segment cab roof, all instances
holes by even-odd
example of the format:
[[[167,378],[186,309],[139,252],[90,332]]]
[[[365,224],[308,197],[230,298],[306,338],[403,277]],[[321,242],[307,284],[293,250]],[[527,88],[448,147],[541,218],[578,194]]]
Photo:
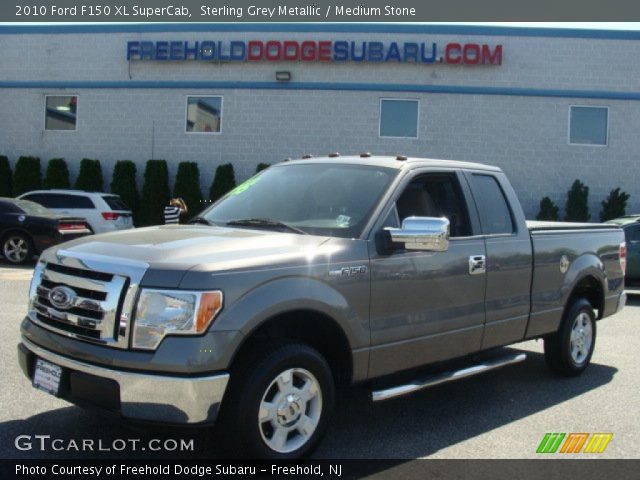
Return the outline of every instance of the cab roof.
[[[432,167],[483,170],[497,172],[501,171],[498,167],[477,163],[461,161],[438,159],[413,157],[395,156],[365,156],[359,155],[337,156],[327,156],[293,159],[288,159],[276,165],[280,165],[306,163],[313,164],[355,164],[397,169],[410,169],[422,167]]]

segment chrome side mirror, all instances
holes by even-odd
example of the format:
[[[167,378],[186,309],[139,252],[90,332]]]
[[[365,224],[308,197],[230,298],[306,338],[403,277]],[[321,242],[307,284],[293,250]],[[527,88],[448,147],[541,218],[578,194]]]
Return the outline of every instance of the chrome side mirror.
[[[424,217],[408,217],[403,220],[401,229],[391,228],[385,228],[389,233],[392,242],[403,244],[406,250],[418,250],[438,252],[448,251],[449,242],[450,224],[448,218]]]

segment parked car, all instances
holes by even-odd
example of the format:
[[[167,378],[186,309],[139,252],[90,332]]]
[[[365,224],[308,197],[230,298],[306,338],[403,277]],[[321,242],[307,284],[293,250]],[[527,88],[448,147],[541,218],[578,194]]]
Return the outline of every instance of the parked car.
[[[65,241],[92,234],[86,221],[82,218],[64,217],[57,215],[38,204],[27,200],[0,197],[0,243],[2,248],[1,253],[7,261],[16,264],[25,263],[47,248]]]
[[[20,365],[33,386],[76,403],[97,406],[128,419],[187,424],[210,424],[219,419],[226,445],[236,454],[280,459],[304,456],[318,443],[328,425],[337,387],[358,384],[370,389],[372,401],[385,400],[525,360],[526,353],[498,348],[530,339],[543,338],[547,364],[555,374],[570,377],[583,373],[590,364],[596,341],[596,322],[624,308],[624,234],[616,225],[539,222],[527,222],[514,190],[500,168],[472,163],[400,157],[365,156],[301,159],[277,164],[246,181],[192,220],[193,225],[165,225],[77,240],[60,249],[48,249],[35,267],[18,355]],[[439,371],[417,370],[425,366]]]
[[[620,226],[624,230],[627,252],[626,275],[629,284],[634,284],[636,285],[640,283],[640,215],[628,215],[606,222]]]
[[[22,194],[18,198],[32,201],[40,204],[58,214],[75,216],[85,218],[94,233],[102,233],[133,228],[132,211],[121,199],[118,195],[95,192],[89,192],[76,190],[53,189],[33,191]]]

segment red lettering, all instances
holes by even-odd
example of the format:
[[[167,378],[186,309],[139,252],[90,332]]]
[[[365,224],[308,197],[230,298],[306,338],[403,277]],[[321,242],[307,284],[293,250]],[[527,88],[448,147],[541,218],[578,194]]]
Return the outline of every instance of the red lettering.
[[[259,41],[249,41],[247,51],[247,60],[252,61],[262,60],[264,52],[264,46],[263,42]],[[257,48],[257,53],[256,51]]]
[[[459,64],[463,61],[460,55],[461,45],[458,43],[451,43],[447,44],[445,52],[445,59],[446,63],[453,64]],[[454,52],[456,52],[456,56],[454,58]]]
[[[480,46],[476,44],[465,44],[463,50],[463,60],[465,64],[478,64],[480,60]]]
[[[318,60],[321,61],[331,61],[331,48],[332,42],[328,41],[320,41],[318,44],[319,47],[318,52]]]
[[[316,59],[316,43],[313,41],[304,41],[301,46],[301,59],[304,61],[312,61]]]
[[[300,59],[300,46],[298,42],[294,41],[285,41],[283,51],[283,59],[290,61],[296,61]]]
[[[270,61],[274,61],[281,60],[282,56],[282,44],[278,41],[268,41],[266,45],[266,58]]]
[[[502,45],[497,45],[492,53],[489,45],[482,45],[482,63],[484,64],[497,65],[501,65],[502,61]]]

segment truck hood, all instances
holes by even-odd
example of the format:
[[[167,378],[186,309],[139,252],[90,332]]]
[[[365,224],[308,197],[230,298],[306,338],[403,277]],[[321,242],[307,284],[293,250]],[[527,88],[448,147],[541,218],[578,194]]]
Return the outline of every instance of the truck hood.
[[[321,246],[331,238],[325,237],[240,228],[215,227],[195,225],[191,226],[169,225],[135,229],[84,237],[61,245],[46,254],[83,258],[91,258],[117,265],[119,260],[126,263],[131,261],[148,264],[151,269],[172,270],[184,271],[196,267],[210,272],[272,266],[292,266],[300,264],[322,252]]]

